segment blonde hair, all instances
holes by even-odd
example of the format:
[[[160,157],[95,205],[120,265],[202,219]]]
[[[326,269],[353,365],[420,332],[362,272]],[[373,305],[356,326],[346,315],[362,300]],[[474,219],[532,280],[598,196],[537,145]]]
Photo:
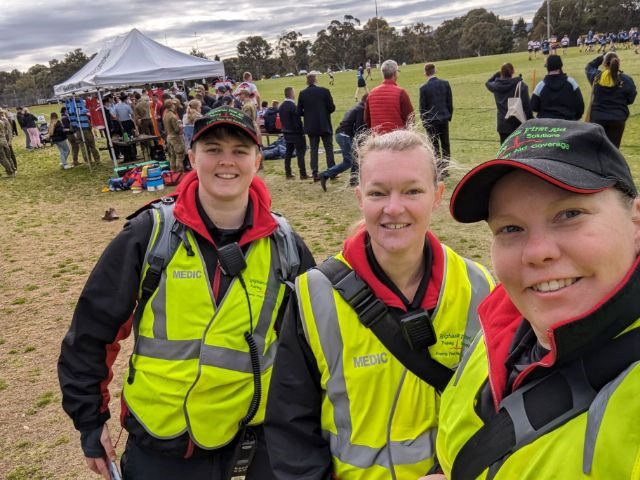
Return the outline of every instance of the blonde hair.
[[[355,140],[355,154],[356,160],[360,166],[358,176],[358,183],[360,183],[363,163],[366,163],[366,157],[369,153],[377,151],[383,151],[402,152],[416,148],[422,148],[425,152],[425,161],[429,164],[433,171],[434,183],[438,182],[442,173],[442,168],[438,166],[438,162],[430,139],[423,133],[409,129],[401,129],[381,134],[374,131],[364,132],[358,135]]]
[[[59,118],[56,112],[52,112],[50,116],[50,120],[48,126],[48,133],[50,137],[54,134],[55,126],[59,120]]]
[[[242,111],[255,122],[257,118],[257,113],[255,105],[251,102],[246,102],[248,103],[244,103],[242,107]]]
[[[187,108],[187,124],[191,125],[199,118],[203,116],[200,111],[201,105],[201,101],[194,99],[189,101]]]

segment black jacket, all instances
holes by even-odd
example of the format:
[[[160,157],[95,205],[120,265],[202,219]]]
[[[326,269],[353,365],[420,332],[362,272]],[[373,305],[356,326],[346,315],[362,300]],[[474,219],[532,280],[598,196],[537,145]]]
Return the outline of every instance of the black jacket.
[[[544,79],[538,83],[531,97],[531,107],[532,111],[537,112],[537,118],[548,118],[572,120],[580,120],[584,112],[584,103],[582,94],[576,81],[572,78],[563,73],[561,74],[546,75]]]
[[[600,84],[602,72],[597,68],[603,63],[603,56],[598,56],[592,61],[588,63],[585,69],[586,76],[593,87],[593,97],[591,109],[590,120],[595,121],[625,121],[629,116],[629,110],[628,105],[632,104],[635,100],[637,92],[633,79],[629,76],[621,72],[617,83],[613,86],[604,86]]]
[[[37,117],[31,113],[29,112],[30,113],[23,114],[23,118],[22,127],[25,128],[37,128]]]
[[[336,130],[336,134],[341,133],[353,138],[361,130],[368,128],[364,121],[364,115],[365,103],[361,102],[347,112],[346,112],[342,120]]]
[[[63,408],[73,420],[75,428],[81,431],[81,442],[85,454],[99,451],[99,436],[96,432],[111,415],[103,406],[104,399],[100,384],[107,378],[118,348],[116,342],[127,336],[131,328],[130,319],[135,308],[146,249],[152,232],[153,221],[148,212],[143,212],[128,222],[103,253],[88,279],[77,304],[70,328],[63,342],[58,363],[58,374],[63,396]],[[184,456],[189,444],[188,432],[172,440],[159,440],[150,436],[131,413],[127,412],[122,421],[131,439],[141,446],[174,456]],[[243,225],[238,231],[218,230],[198,205],[198,212],[215,242],[220,247],[238,240],[242,232],[253,224],[251,203]],[[217,251],[211,242],[194,232],[196,238],[210,276],[210,285],[214,284],[214,277],[218,260]],[[315,265],[312,255],[300,237],[295,237],[301,261],[300,273]],[[221,274],[217,299],[223,298],[233,278]]]
[[[21,129],[23,128],[27,128],[24,125],[24,114],[21,112],[17,112],[16,117],[19,125]]]
[[[302,90],[299,95],[297,108],[299,116],[304,118],[304,132],[309,135],[314,136],[320,136],[333,133],[331,119],[331,115],[335,110],[335,105],[331,94],[328,89],[313,84]]]
[[[426,127],[428,123],[451,121],[453,112],[452,90],[448,81],[433,77],[428,80],[420,87],[419,94],[419,106],[422,123]]]
[[[303,124],[300,116],[297,111],[297,107],[294,101],[285,100],[279,107],[278,112],[280,116],[280,120],[282,125],[282,132],[286,134],[304,134]]]
[[[52,143],[56,143],[64,141],[68,140],[67,139],[67,135],[65,132],[62,122],[59,119],[55,124],[53,134],[49,136]]]
[[[498,71],[486,83],[486,88],[494,94],[497,110],[497,132],[503,134],[510,134],[520,125],[520,121],[514,118],[505,119],[508,107],[508,98],[513,97],[518,83],[522,81],[521,94],[523,109],[527,119],[533,118],[529,97],[528,86],[522,80],[521,76],[510,78],[501,78]]]

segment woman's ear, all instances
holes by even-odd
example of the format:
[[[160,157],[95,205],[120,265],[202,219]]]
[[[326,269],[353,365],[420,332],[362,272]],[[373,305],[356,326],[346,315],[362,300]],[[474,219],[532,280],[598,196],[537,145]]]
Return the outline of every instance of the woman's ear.
[[[444,182],[441,181],[437,182],[436,187],[434,194],[434,200],[432,208],[432,211],[435,211],[440,205],[441,204],[445,189],[445,185]]]
[[[260,167],[260,164],[263,162],[264,158],[262,152],[259,150],[256,156],[256,159],[254,167],[254,173],[257,173]]]
[[[632,205],[631,218],[634,225],[634,236],[635,248],[636,256],[640,255],[640,197],[634,200]]]
[[[196,167],[196,159],[195,150],[194,152],[195,145],[192,145],[192,148],[189,148],[187,152],[190,163],[195,170]]]

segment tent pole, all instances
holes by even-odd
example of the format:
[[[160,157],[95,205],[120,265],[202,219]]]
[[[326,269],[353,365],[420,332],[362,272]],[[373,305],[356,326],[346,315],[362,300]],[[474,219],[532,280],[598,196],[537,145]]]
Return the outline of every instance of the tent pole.
[[[89,153],[87,148],[81,121],[76,100],[75,92],[72,97],[76,119],[81,136],[82,140],[82,147],[84,151],[86,156],[85,158],[89,167],[90,172],[92,173],[91,160]]]
[[[106,110],[104,106],[103,100],[100,89],[97,89],[97,91],[105,125],[105,129],[107,138],[107,145],[109,153],[111,157],[114,168],[114,173],[118,174],[116,170],[117,166],[117,160],[112,142],[111,136],[109,128],[109,123],[107,118],[107,114]]]

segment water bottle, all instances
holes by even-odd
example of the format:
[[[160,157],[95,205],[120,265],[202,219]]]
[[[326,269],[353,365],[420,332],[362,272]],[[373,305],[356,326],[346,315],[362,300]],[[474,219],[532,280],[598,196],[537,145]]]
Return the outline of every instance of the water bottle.
[[[123,135],[123,140],[126,142],[130,141],[129,140],[129,136],[127,132],[124,132]]]

